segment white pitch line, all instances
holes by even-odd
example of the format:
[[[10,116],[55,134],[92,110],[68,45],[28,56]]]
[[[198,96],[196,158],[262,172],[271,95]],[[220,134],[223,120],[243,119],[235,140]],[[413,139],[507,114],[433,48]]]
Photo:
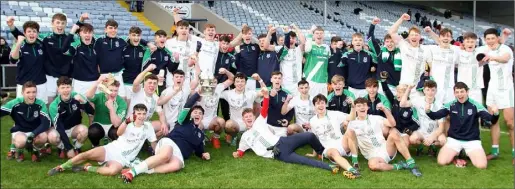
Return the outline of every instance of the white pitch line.
[[[481,131],[490,132],[490,129],[484,129],[482,128],[480,129]],[[509,133],[504,131],[500,131],[501,134],[508,135]]]

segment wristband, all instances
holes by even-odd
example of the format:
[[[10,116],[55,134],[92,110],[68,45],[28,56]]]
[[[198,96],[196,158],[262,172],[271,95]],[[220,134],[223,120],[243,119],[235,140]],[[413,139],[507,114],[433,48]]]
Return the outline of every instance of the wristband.
[[[239,157],[243,157],[244,153],[245,152],[241,150],[237,150],[238,156]]]

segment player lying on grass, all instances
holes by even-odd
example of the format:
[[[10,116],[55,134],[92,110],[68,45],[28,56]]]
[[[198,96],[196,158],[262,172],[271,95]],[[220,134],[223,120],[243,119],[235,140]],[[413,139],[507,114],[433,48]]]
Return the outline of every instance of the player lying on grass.
[[[357,114],[357,118],[349,123],[346,133],[353,140],[355,144],[357,143],[362,154],[368,161],[369,169],[373,171],[386,171],[393,170],[410,169],[413,174],[418,177],[422,176],[422,174],[418,169],[413,158],[412,159],[407,146],[402,139],[401,141],[400,133],[394,128],[396,124],[395,120],[390,111],[383,106],[376,107],[385,113],[386,118],[379,116],[366,114],[369,109],[366,98],[357,98],[354,102]],[[396,164],[387,164],[394,158],[398,150],[406,160],[406,162],[400,161]],[[382,133],[382,127],[391,127],[386,141]]]
[[[348,156],[352,153],[352,159],[357,163],[357,156],[358,150],[356,145],[352,143],[354,141],[349,139],[347,135],[342,135],[341,128],[350,121],[354,119],[354,116],[338,111],[329,111],[326,109],[327,105],[327,99],[321,93],[313,98],[312,102],[315,108],[316,115],[311,118],[308,126],[321,142],[325,149],[323,152],[323,156],[327,158],[332,162],[343,168],[350,173],[344,174],[350,178],[360,177],[361,175],[357,169],[359,168],[351,166],[348,161],[341,156]]]
[[[336,166],[305,157],[296,153],[295,150],[307,144],[309,144],[318,154],[322,154],[324,148],[320,142],[313,133],[307,132],[296,134],[286,137],[280,137],[272,133],[266,121],[268,114],[268,109],[270,98],[267,88],[261,88],[261,92],[264,96],[262,109],[259,117],[256,120],[252,109],[248,108],[244,110],[242,114],[247,130],[243,134],[240,141],[239,146],[237,151],[232,153],[234,158],[241,158],[246,150],[251,149],[255,152],[256,155],[266,158],[273,158],[288,163],[300,164],[325,169],[337,173],[340,169]]]
[[[112,176],[118,174],[125,167],[129,167],[131,162],[136,158],[146,139],[151,142],[151,146],[155,149],[156,143],[157,140],[151,123],[145,121],[147,110],[146,106],[142,104],[138,104],[134,106],[134,115],[121,124],[117,131],[118,139],[104,146],[96,147],[88,151],[81,153],[64,163],[48,171],[48,175],[52,176],[64,171],[70,169],[74,172],[85,171],[98,173],[102,175]],[[76,166],[88,160],[105,163],[105,166],[97,167],[87,163],[83,166]]]
[[[1,107],[0,118],[9,114],[14,122],[14,126],[10,130],[12,136],[10,149],[7,156],[8,160],[16,158],[18,162],[24,161],[23,149],[25,148],[32,153],[32,161],[39,161],[39,154],[38,150],[44,146],[48,139],[46,131],[49,129],[50,121],[45,103],[40,99],[36,98],[37,92],[36,84],[29,81],[24,83],[21,90],[22,92],[22,97],[17,98],[10,101]]]
[[[490,106],[493,116],[480,104],[468,97],[468,86],[462,82],[457,82],[454,87],[455,100],[445,104],[441,109],[435,112],[431,110],[431,104],[426,102],[425,111],[428,117],[434,120],[443,118],[449,115],[450,117],[450,126],[448,133],[447,141],[438,154],[438,164],[442,165],[446,165],[452,162],[455,157],[463,148],[475,167],[482,169],[487,169],[487,158],[481,144],[479,127],[478,122],[479,118],[488,122],[492,122],[487,124],[497,123],[499,116],[499,111],[495,105]],[[465,163],[456,162],[462,165]]]
[[[64,158],[66,153],[67,158],[71,158],[78,154],[82,145],[86,140],[88,136],[88,129],[85,125],[81,124],[82,118],[82,111],[85,111],[89,115],[94,115],[94,108],[87,102],[85,97],[72,91],[72,79],[62,75],[57,81],[58,96],[50,105],[49,113],[55,128],[50,130],[48,137],[51,144],[58,146],[58,153],[60,158]],[[73,144],[69,141],[71,136]]]
[[[200,106],[193,106],[201,96],[197,93],[194,93],[188,100],[179,116],[177,126],[165,137],[159,140],[156,147],[155,154],[139,164],[129,169],[122,171],[122,178],[125,183],[130,183],[138,174],[145,173],[151,174],[154,173],[169,173],[178,171],[184,168],[185,164],[184,159],[188,159],[192,153],[205,160],[210,160],[210,154],[204,151],[204,140],[205,136],[203,132],[199,127],[203,119],[204,109]]]

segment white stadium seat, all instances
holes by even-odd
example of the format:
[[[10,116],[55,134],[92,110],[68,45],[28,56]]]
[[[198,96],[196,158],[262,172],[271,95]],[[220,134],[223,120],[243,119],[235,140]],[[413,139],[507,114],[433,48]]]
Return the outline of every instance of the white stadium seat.
[[[27,2],[19,2],[18,5],[21,6],[29,6],[29,3]]]
[[[32,7],[32,10],[35,12],[43,12],[43,8],[39,7]]]

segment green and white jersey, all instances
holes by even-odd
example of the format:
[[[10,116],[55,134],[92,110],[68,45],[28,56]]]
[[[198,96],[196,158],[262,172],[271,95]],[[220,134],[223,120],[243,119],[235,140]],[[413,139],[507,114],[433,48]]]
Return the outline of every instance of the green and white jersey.
[[[424,96],[419,96],[415,98],[411,100],[410,100],[414,109],[413,114],[413,120],[421,127],[417,130],[425,137],[438,129],[438,122],[442,122],[446,119],[445,118],[438,120],[433,120],[427,116],[425,109],[426,101]],[[435,99],[431,104],[430,111],[435,112],[439,110],[443,107],[443,103],[439,100]]]
[[[266,158],[272,158],[275,156],[271,150],[266,150],[270,147],[276,145],[280,138],[280,137],[273,134],[269,128],[269,126],[266,121],[266,118],[264,118],[260,115],[254,122],[252,128],[244,132],[241,137],[240,144],[239,142],[238,150],[245,151],[249,149],[252,149],[256,155]]]
[[[425,71],[425,53],[429,52],[423,44],[418,47],[413,47],[405,40],[400,40],[398,46],[400,50],[401,54],[402,62],[401,71],[401,75],[399,84],[415,85],[419,82],[421,74]]]
[[[355,132],[359,148],[361,152],[366,159],[369,159],[371,155],[375,153],[376,149],[380,148],[387,143],[382,133],[382,127],[384,127],[383,122],[385,118],[375,115],[368,115],[366,120],[359,120],[357,119],[350,122],[347,128]]]
[[[431,75],[436,83],[438,83],[438,90],[444,92],[444,89],[449,89],[454,87],[454,72],[455,64],[457,64],[460,50],[459,47],[452,45],[449,49],[445,49],[435,45],[430,45],[426,46],[428,52],[426,58],[428,62],[431,62]]]
[[[312,35],[308,35],[305,55],[306,59],[305,66],[303,74],[307,81],[310,81],[318,83],[327,83],[328,71],[327,72],[328,66],[328,60],[330,56],[330,48],[327,44],[317,45],[312,42]]]
[[[468,52],[464,50],[461,50],[460,53],[459,57],[458,70],[457,81],[459,82],[463,82],[471,89],[479,89],[484,88],[483,71],[483,67],[478,65],[479,64],[476,58],[477,54],[478,54],[477,51],[472,52]]]
[[[128,124],[125,131],[119,138],[108,145],[112,145],[117,147],[121,151],[121,155],[130,161],[134,160],[138,154],[146,140],[150,142],[156,142],[157,140],[154,130],[150,122],[146,122],[141,126],[137,127],[132,123]]]
[[[112,124],[109,114],[109,110],[106,106],[105,104],[107,100],[107,96],[108,95],[103,92],[99,92],[101,93],[96,94],[93,98],[88,100],[94,103],[95,107],[95,113],[93,122],[96,122],[104,125],[108,125]],[[113,102],[114,104],[114,108],[116,109],[116,113],[118,117],[122,120],[124,120],[125,116],[126,116],[127,106],[126,102],[119,96],[117,96],[115,101]]]
[[[479,47],[477,50],[480,53],[486,53],[490,56],[500,56],[508,52],[510,58],[507,63],[501,63],[494,61],[490,60],[489,64],[490,72],[490,76],[489,89],[496,90],[504,90],[513,89],[513,79],[512,75],[513,67],[513,53],[509,47],[503,44],[501,44],[497,49],[491,50],[486,46]]]
[[[287,50],[287,54],[281,62],[280,64],[280,68],[281,72],[283,75],[283,84],[292,84],[296,86],[299,81],[301,80],[302,76],[302,60],[303,58],[302,51],[299,47],[295,47]]]
[[[162,112],[162,106],[157,106],[157,102],[159,98],[156,93],[152,93],[152,94],[153,95],[149,96],[145,93],[143,86],[137,93],[133,93],[131,100],[131,103],[128,109],[128,114],[126,115],[131,116],[133,113],[133,107],[137,104],[144,104],[147,108],[147,112],[146,116],[145,121],[150,121],[151,117],[153,116],[154,112],[158,112],[158,113]]]

